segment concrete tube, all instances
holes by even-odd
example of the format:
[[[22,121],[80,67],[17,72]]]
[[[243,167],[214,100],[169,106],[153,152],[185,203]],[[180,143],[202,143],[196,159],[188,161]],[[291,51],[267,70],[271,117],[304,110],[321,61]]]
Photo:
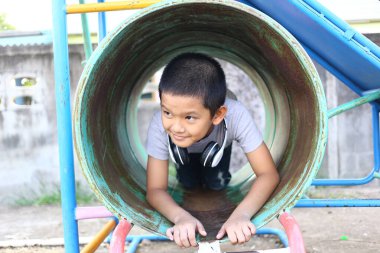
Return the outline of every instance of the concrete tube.
[[[162,2],[142,10],[121,24],[105,38],[91,56],[82,74],[74,102],[74,114],[73,118],[75,149],[85,176],[95,193],[108,209],[118,216],[155,233],[164,234],[171,223],[149,206],[145,199],[145,179],[146,153],[138,135],[137,104],[142,90],[148,78],[177,54],[184,52],[202,52],[232,63],[242,69],[258,86],[266,111],[265,140],[276,162],[281,178],[281,182],[269,200],[252,220],[257,227],[263,226],[283,210],[292,208],[308,187],[319,169],[324,154],[327,135],[327,116],[324,92],[318,75],[311,60],[293,36],[271,18],[252,8],[237,2],[210,0],[204,1],[185,0]],[[230,185],[225,191],[203,193],[186,191],[179,186],[172,175],[170,179],[169,191],[173,198],[203,222],[210,236],[214,236],[233,209],[242,199],[254,180],[250,166],[245,166],[234,175]]]

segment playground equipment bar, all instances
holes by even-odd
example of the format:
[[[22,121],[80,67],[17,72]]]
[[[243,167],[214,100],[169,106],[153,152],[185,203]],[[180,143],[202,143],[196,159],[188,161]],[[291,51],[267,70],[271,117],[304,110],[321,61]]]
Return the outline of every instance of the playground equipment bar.
[[[107,33],[106,26],[106,17],[105,12],[99,12],[98,15],[98,30],[99,32],[98,39],[99,44],[101,40],[105,37]],[[98,0],[99,3],[104,3],[104,0]]]
[[[319,207],[380,207],[380,200],[378,199],[300,199],[295,206],[296,207],[308,207],[312,208]]]
[[[70,81],[69,60],[67,30],[67,23],[65,9],[65,0],[57,0],[52,2],[53,12],[53,28],[54,32],[53,39],[54,63],[55,81],[56,108],[58,135],[59,154],[61,189],[61,198],[65,246],[66,252],[79,252],[78,224],[75,218],[76,199],[75,192],[75,177],[73,151],[71,115],[70,96]]]
[[[76,215],[75,215],[77,220],[89,219],[98,218],[102,218],[113,217],[113,214],[107,209],[103,206],[95,206],[93,207],[77,207],[76,210]]]
[[[81,19],[83,32],[84,40],[84,47],[86,60],[88,60],[90,57],[92,53],[92,48],[91,37],[89,29],[87,15],[85,14],[81,14]],[[82,4],[84,4],[84,0],[82,0],[78,1]]]
[[[126,10],[139,9],[144,8],[150,5],[160,2],[159,0],[135,0],[133,1],[124,1],[116,2],[98,3],[80,4],[68,5],[66,8],[66,13],[69,14],[87,13],[92,12],[116,11],[121,10]]]
[[[110,245],[110,251],[108,252],[118,253],[122,253],[124,252],[124,248],[127,235],[130,231],[132,229],[133,225],[123,218],[116,227],[113,233],[113,234]]]
[[[111,219],[95,236],[94,239],[81,250],[81,253],[91,253],[96,251],[96,250],[100,245],[113,230],[116,227],[117,223],[115,219]]]
[[[376,90],[378,91],[368,92],[361,97],[358,98],[346,103],[339,106],[328,111],[328,117],[330,118],[337,115],[342,113],[346,111],[364,104],[371,102],[380,98],[380,90]]]
[[[374,179],[377,172],[374,168],[367,176],[362,178],[356,179],[314,179],[313,181],[313,185],[318,186],[343,186],[343,185],[347,186],[361,185],[366,184],[370,182]]]
[[[322,186],[329,186],[336,185],[334,186],[343,185],[362,185],[371,182],[374,178],[378,178],[379,173],[380,169],[380,137],[379,130],[380,132],[379,123],[379,109],[375,103],[372,107],[372,115],[373,137],[374,159],[374,166],[371,172],[367,176],[360,179],[314,179],[311,185]]]
[[[279,215],[278,219],[284,228],[288,238],[290,250],[290,252],[295,253],[300,253],[305,252],[305,249],[301,231],[294,217],[287,212],[283,212],[283,213]]]

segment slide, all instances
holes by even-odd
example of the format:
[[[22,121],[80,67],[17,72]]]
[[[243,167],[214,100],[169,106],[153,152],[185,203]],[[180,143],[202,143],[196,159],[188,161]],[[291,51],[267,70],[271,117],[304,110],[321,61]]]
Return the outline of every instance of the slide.
[[[294,35],[301,43],[311,57],[328,70],[348,86],[355,92],[360,95],[364,92],[380,88],[380,48],[375,44],[363,35],[356,31],[346,23],[316,1],[312,0],[243,0],[243,2],[267,14],[278,22]],[[380,105],[379,101],[375,102]]]

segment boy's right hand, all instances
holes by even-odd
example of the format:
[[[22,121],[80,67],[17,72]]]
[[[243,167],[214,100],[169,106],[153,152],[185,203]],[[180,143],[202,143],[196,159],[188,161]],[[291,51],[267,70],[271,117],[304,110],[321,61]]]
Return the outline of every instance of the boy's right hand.
[[[183,247],[197,247],[198,245],[196,241],[196,232],[205,237],[207,234],[201,222],[189,214],[188,215],[184,215],[178,218],[173,227],[167,229],[166,234],[169,239],[173,241],[174,240],[178,246]]]

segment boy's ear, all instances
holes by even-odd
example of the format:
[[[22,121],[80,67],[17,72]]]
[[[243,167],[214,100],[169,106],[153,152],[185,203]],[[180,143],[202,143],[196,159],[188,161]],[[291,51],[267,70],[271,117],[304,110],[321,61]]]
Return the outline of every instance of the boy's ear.
[[[222,122],[222,121],[226,115],[227,111],[227,107],[224,105],[222,106],[218,109],[213,117],[212,122],[215,125],[217,125]]]

